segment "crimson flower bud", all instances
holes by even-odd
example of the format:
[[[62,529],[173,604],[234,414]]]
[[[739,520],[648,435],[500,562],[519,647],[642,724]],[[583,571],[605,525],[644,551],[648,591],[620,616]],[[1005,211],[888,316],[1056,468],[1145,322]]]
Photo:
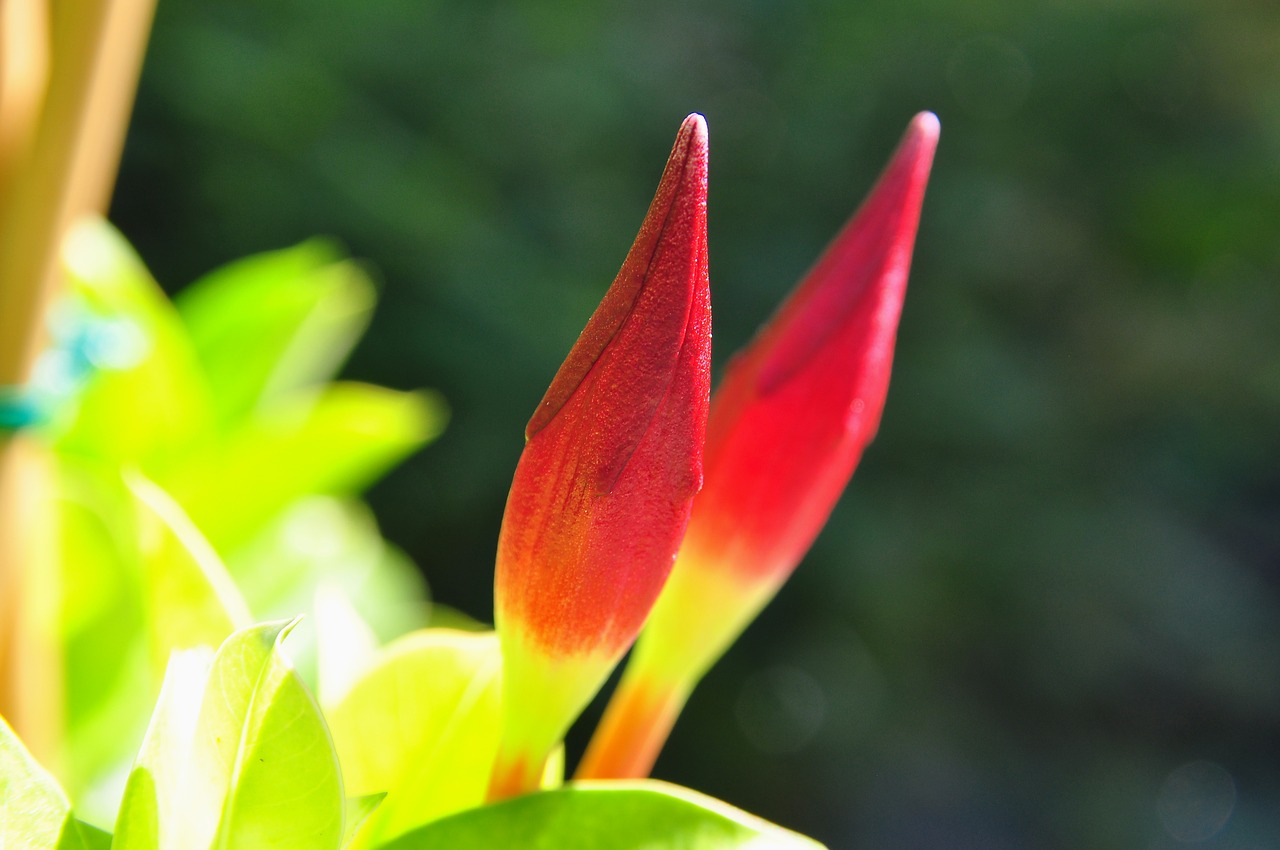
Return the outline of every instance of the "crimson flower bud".
[[[709,399],[710,323],[706,236],[707,136],[704,118],[692,114],[683,123],[647,216],[619,274],[564,362],[526,429],[527,442],[513,479],[499,539],[495,588],[495,619],[504,652],[504,733],[489,794],[496,799],[536,789],[546,758],[636,637],[668,575],[688,521],[691,502],[702,483],[702,456]]]

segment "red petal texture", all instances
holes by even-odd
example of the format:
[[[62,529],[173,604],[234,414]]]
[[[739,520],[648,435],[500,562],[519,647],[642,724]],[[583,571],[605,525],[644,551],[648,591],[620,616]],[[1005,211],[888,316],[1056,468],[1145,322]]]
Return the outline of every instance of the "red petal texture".
[[[700,487],[709,390],[710,322],[706,237],[707,132],[702,116],[691,115],[682,125],[648,214],[619,274],[560,369],[527,427],[527,443],[515,474],[500,535],[496,579],[496,620],[504,633],[514,629],[545,652],[620,654],[634,639],[669,572],[688,519],[691,500]]]
[[[776,580],[790,572],[814,540],[878,427],[888,387],[893,350],[924,193],[938,137],[938,121],[930,112],[914,118],[903,140],[871,194],[775,316],[730,365],[713,401],[705,458],[707,482],[695,505],[686,545],[698,554],[698,562]]]

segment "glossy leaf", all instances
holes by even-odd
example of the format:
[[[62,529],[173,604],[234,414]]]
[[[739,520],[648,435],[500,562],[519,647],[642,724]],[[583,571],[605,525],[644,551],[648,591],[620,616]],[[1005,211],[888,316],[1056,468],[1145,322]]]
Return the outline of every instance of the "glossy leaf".
[[[175,301],[212,389],[214,414],[224,428],[261,404],[290,391],[329,379],[366,327],[376,298],[370,280],[354,262],[342,261],[338,248],[324,240],[311,240],[294,247],[241,259],[214,271],[182,290]]]
[[[208,679],[180,792],[183,808],[173,849],[212,846],[221,848],[286,846],[298,850],[331,850],[337,847],[343,832],[344,795],[336,755],[318,708],[277,648],[289,627],[283,623],[268,623],[235,632],[218,651]]]
[[[113,817],[119,793],[118,781],[110,779],[132,756],[139,743],[169,655],[173,650],[205,645],[212,653],[235,628],[249,624],[248,610],[215,553],[175,503],[151,481],[134,472],[124,476],[79,465],[68,458],[61,477],[60,531],[66,596],[64,634],[68,680],[68,734],[70,743],[65,778],[82,811],[98,820]]]
[[[414,831],[384,846],[386,850],[454,850],[458,848],[520,848],[524,850],[655,850],[659,848],[698,850],[819,850],[822,845],[695,792],[659,781],[618,783],[583,783],[518,798],[457,814]]]
[[[492,633],[470,633],[447,630],[425,630],[407,636],[388,645],[376,662],[327,713],[350,794],[367,794],[386,790],[387,796],[362,829],[353,846],[368,847],[434,819],[483,802],[498,742],[500,719],[499,689],[501,661],[497,637]]]
[[[55,779],[34,760],[5,721],[0,716],[0,847],[53,847],[69,816],[70,804]]]

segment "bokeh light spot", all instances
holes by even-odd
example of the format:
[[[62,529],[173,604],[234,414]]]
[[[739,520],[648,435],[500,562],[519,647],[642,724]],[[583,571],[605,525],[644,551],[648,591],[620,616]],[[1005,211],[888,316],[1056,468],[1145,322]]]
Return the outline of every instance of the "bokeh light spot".
[[[827,698],[820,684],[804,670],[789,666],[776,666],[757,672],[745,681],[736,704],[736,713],[741,730],[753,746],[765,753],[783,755],[797,752],[811,742],[822,726],[827,714]]]
[[[1184,764],[1170,773],[1160,790],[1157,799],[1157,812],[1161,823],[1167,833],[1176,840],[1189,843],[1204,841],[1218,833],[1226,824],[1234,808],[1236,800],[1236,788],[1231,774],[1221,766],[1211,761],[1199,760]]]

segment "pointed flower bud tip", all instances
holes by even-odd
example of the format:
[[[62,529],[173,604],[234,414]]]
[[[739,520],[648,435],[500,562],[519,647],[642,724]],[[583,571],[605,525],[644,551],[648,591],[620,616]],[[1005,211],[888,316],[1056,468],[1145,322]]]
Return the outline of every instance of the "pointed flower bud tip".
[[[648,213],[618,275],[550,385],[526,429],[527,442],[513,479],[499,540],[495,589],[495,618],[504,649],[504,686],[510,722],[527,728],[513,731],[504,757],[528,778],[635,638],[669,572],[688,519],[691,501],[702,482],[702,456],[709,397],[710,325],[706,236],[707,135],[703,117],[691,114],[683,123]],[[494,779],[506,789],[528,782]]]
[[[732,363],[714,400],[706,452],[708,486],[697,502],[686,548],[750,580],[781,581],[795,566],[821,528],[878,427],[888,388],[893,350],[924,193],[938,137],[938,119],[927,111],[914,118],[895,154],[869,196],[769,324]]]

